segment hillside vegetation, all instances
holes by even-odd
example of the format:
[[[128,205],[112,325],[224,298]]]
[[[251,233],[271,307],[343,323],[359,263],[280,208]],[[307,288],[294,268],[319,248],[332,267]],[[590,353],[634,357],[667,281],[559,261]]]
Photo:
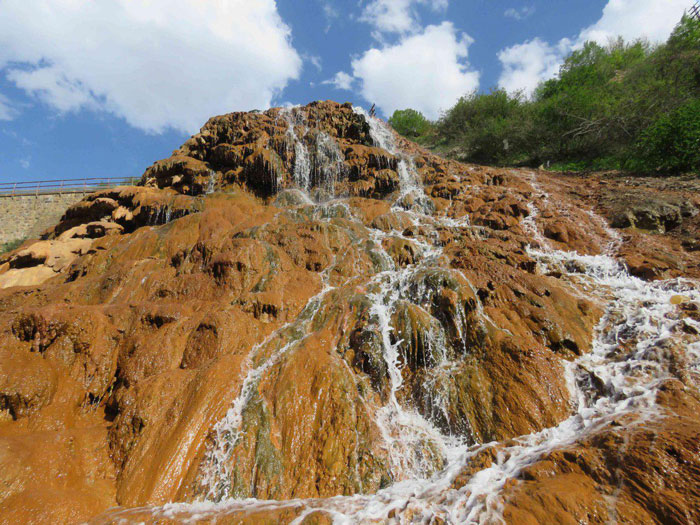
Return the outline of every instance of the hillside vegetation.
[[[531,98],[526,98],[522,93],[510,94],[501,89],[493,89],[487,94],[475,92],[464,96],[436,122],[430,122],[415,110],[396,111],[389,121],[397,131],[441,153],[466,161],[486,164],[532,166],[546,165],[565,170],[590,169],[620,169],[638,172],[700,172],[700,22],[685,15],[665,44],[654,46],[645,41],[627,42],[619,39],[604,46],[589,42],[566,58],[556,78],[541,83]]]

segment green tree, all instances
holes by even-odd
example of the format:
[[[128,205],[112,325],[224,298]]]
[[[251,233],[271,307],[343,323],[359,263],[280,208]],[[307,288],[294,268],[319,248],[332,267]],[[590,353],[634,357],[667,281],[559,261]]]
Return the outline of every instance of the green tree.
[[[567,159],[588,160],[619,155],[620,151],[633,142],[635,129],[639,126],[640,109],[635,107],[636,94],[629,87],[629,73],[639,64],[643,62],[650,52],[650,47],[644,42],[628,44],[618,40],[605,47],[589,41],[582,49],[572,53],[565,61],[558,76],[540,86],[535,95],[534,109],[537,114],[537,127],[541,132],[541,142],[544,149],[543,156],[553,160],[563,160]]]
[[[388,121],[391,126],[401,135],[411,138],[417,138],[425,135],[431,130],[432,126],[431,122],[421,113],[411,108],[402,110],[396,110]]]
[[[637,157],[639,163],[635,166],[647,170],[658,170],[672,172],[700,171],[700,100],[695,100],[661,117],[641,133],[637,146]]]
[[[700,21],[684,15],[665,44],[653,45],[645,41],[626,42],[620,38],[605,45],[589,42],[567,56],[556,77],[541,84],[530,98],[500,90],[465,95],[438,120],[432,139],[434,147],[460,159],[474,162],[507,165],[538,164],[547,161],[580,169],[626,168],[636,170],[696,170],[698,147],[696,134],[700,95]]]
[[[675,27],[673,32],[669,38],[667,43],[670,48],[677,49],[698,50],[698,45],[700,42],[700,20],[697,19],[690,16],[684,15],[679,24]]]
[[[443,115],[438,124],[438,130],[446,142],[458,145],[466,159],[474,162],[503,164],[514,163],[522,163],[533,145],[532,141],[531,114],[521,95],[510,96],[506,91],[499,89],[486,94],[472,93],[459,99],[455,105]]]

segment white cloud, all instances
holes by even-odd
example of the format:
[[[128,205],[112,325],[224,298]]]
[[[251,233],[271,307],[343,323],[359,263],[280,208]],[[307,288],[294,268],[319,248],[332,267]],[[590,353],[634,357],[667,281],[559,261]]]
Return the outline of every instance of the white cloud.
[[[605,44],[612,38],[621,36],[628,41],[645,38],[653,42],[661,42],[666,40],[675,26],[680,20],[685,10],[689,8],[692,2],[688,0],[609,0],[604,9],[600,20],[580,33],[578,41],[581,45],[586,41],[595,41],[601,44]]]
[[[323,81],[322,84],[329,85],[333,85],[336,89],[343,90],[352,90],[352,85],[354,80],[352,76],[340,70],[333,78]]]
[[[662,42],[666,40],[689,5],[688,0],[608,0],[601,17],[596,23],[582,30],[574,41],[563,39],[554,45],[543,41],[538,38],[503,49],[498,55],[503,67],[499,82],[499,86],[511,92],[522,90],[529,96],[540,82],[555,76],[566,55],[575,49],[579,49],[587,41],[594,41],[602,45],[621,35],[627,42],[645,38],[652,42]]]
[[[274,0],[153,0],[147,2],[133,2],[129,0],[34,0],[3,0],[0,21],[0,65],[9,80],[61,112],[86,108],[110,112],[125,119],[133,126],[155,133],[169,127],[189,132],[197,130],[210,116],[229,111],[268,107],[290,79],[298,78],[303,63],[290,41],[290,29],[280,18]]]
[[[326,26],[323,32],[328,33],[332,26],[334,21],[339,18],[340,14],[333,4],[327,1],[321,0],[322,5],[322,9],[326,20]]]
[[[320,72],[322,69],[322,62],[321,57],[317,55],[313,55],[305,54],[304,56],[303,54],[303,59],[313,65],[316,70]]]
[[[416,9],[418,5],[426,6],[435,11],[444,11],[448,6],[448,0],[372,0],[365,7],[361,16],[361,20],[370,24],[379,32],[388,33],[406,33],[420,31],[420,26],[418,20],[418,14]]]
[[[71,80],[63,73],[59,67],[47,66],[29,70],[11,69],[6,74],[7,78],[20,88],[35,94],[46,103],[54,107],[61,112],[65,112],[85,107],[92,109],[99,109],[98,102],[89,89],[78,80]]]
[[[445,22],[440,25],[430,25],[420,33],[403,38],[398,44],[371,49],[352,62],[353,75],[361,81],[361,94],[369,103],[375,103],[387,116],[397,109],[413,108],[433,119],[438,117],[440,110],[450,108],[459,97],[477,88],[479,83],[479,72],[468,70],[467,55],[472,39],[466,34],[458,35],[452,23]]]
[[[11,107],[9,99],[0,93],[0,120],[12,120],[15,115],[15,110]]]
[[[15,141],[19,142],[22,147],[28,147],[36,145],[31,141],[25,138],[18,135],[17,132],[3,128],[1,131],[3,135],[8,137]],[[0,93],[0,100],[3,96]],[[11,118],[15,118],[13,114]]]
[[[535,13],[535,6],[525,6],[519,9],[514,8],[510,8],[505,10],[504,15],[506,17],[512,18],[519,21],[527,18],[531,16]]]
[[[570,47],[570,41],[563,39],[558,46],[553,46],[538,38],[505,49],[499,52],[498,57],[503,67],[503,70],[499,79],[499,86],[509,92],[513,93],[522,90],[527,97],[532,94],[540,82],[554,77],[558,72],[564,56]]]
[[[22,168],[26,170],[31,166],[31,163],[30,158],[19,159],[19,163]]]

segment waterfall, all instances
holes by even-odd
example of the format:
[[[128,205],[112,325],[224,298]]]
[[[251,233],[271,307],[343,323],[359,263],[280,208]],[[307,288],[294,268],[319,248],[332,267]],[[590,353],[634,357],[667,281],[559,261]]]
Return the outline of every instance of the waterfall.
[[[281,108],[280,113],[288,125],[287,134],[287,140],[294,152],[293,178],[296,185],[304,191],[308,192],[311,188],[311,161],[308,149],[304,141],[304,139],[308,131],[305,116],[299,107]],[[296,133],[296,127],[302,128],[302,135],[300,138]]]
[[[310,299],[298,318],[285,324],[252,349],[244,367],[245,376],[239,394],[232,404],[223,419],[216,423],[213,429],[213,444],[207,449],[205,457],[202,462],[202,472],[199,482],[206,489],[205,500],[214,501],[234,497],[230,483],[231,474],[229,460],[240,437],[244,411],[253,397],[263,375],[288,352],[305,339],[309,334],[308,326],[312,321],[322,305],[322,299],[333,289],[326,284],[321,291]],[[300,332],[307,334],[299,337]]]
[[[397,394],[402,387],[403,381],[401,369],[403,365],[398,352],[399,342],[392,344],[391,335],[396,329],[390,321],[400,299],[409,298],[419,304],[426,301],[420,295],[420,290],[412,289],[418,272],[421,267],[398,270],[389,270],[377,275],[378,288],[375,292],[367,295],[372,304],[370,312],[371,318],[381,335],[382,354],[388,373],[390,384],[390,396],[388,402],[378,412],[378,424],[387,450],[393,476],[395,480],[425,478],[434,473],[458,443],[457,439],[443,435],[431,421],[416,411],[402,407],[397,398]],[[444,347],[435,348],[435,361],[441,363],[445,360],[442,354]],[[445,340],[441,334],[434,337]]]
[[[213,193],[214,193],[215,189],[216,179],[216,173],[212,170],[210,170],[209,173],[207,184],[205,191],[205,194],[209,195]]]
[[[382,246],[382,240],[389,235],[403,237],[400,232],[387,233],[373,229],[374,249],[387,268],[376,275],[368,285],[373,291],[367,295],[371,303],[370,315],[373,325],[381,335],[382,352],[390,382],[390,397],[387,403],[378,410],[377,421],[391,465],[392,476],[397,479],[425,478],[438,471],[460,443],[457,438],[443,435],[434,424],[416,411],[401,406],[396,395],[402,386],[401,362],[398,352],[399,343],[392,342],[392,333],[396,330],[391,321],[399,300],[407,299],[419,305],[429,303],[436,292],[420,282],[420,273],[438,267],[436,262],[441,253],[441,248],[417,241],[421,251],[419,263],[403,269],[395,269],[393,261]],[[213,430],[214,441],[205,458],[201,483],[207,490],[207,499],[217,501],[230,496],[228,459],[239,438],[243,412],[262,376],[283,354],[293,349],[300,339],[280,344],[280,337],[299,321],[294,321],[284,326],[269,338],[255,347],[250,354],[255,358],[266,348],[277,348],[256,367],[249,363],[241,391],[224,418],[216,424]],[[428,334],[430,351],[434,351],[434,362],[442,365],[446,360],[444,344],[446,337],[439,329],[434,335]],[[332,170],[341,163],[340,157],[329,144],[332,139],[320,135],[322,157],[330,161],[321,165]],[[322,293],[311,299],[306,308],[313,314],[300,316],[300,319],[310,319],[319,310],[323,297],[330,289],[326,288]],[[426,215],[414,214],[414,220],[431,229],[433,219]],[[384,140],[391,132],[380,126],[376,126],[377,140]],[[437,397],[435,410],[442,412],[444,408]],[[458,311],[458,324],[465,323],[462,314]],[[320,208],[335,205],[330,203]]]
[[[425,196],[413,163],[396,149],[393,135],[386,125],[356,109],[368,122],[374,144],[402,157],[398,165],[402,185],[393,206],[408,210],[413,223],[429,233],[422,239],[410,239],[420,249],[415,263],[399,269],[381,245],[389,237],[405,238],[402,232],[371,229],[369,235],[380,266],[368,284],[370,327],[380,334],[381,350],[389,381],[389,394],[384,404],[376,409],[376,420],[389,461],[394,483],[374,494],[287,501],[231,500],[228,461],[241,433],[242,414],[262,376],[287,352],[292,352],[307,330],[331,288],[327,286],[310,300],[301,316],[282,327],[252,350],[240,392],[225,417],[214,426],[213,443],[206,453],[200,482],[208,488],[208,500],[194,503],[175,503],[148,509],[157,518],[187,517],[212,518],[240,510],[299,509],[297,523],[316,510],[324,510],[339,524],[382,522],[395,513],[400,520],[402,512],[427,524],[434,517],[452,523],[490,523],[502,521],[502,490],[526,468],[550,453],[590,435],[624,414],[635,418],[631,426],[662,417],[655,401],[661,381],[672,376],[668,344],[682,342],[692,370],[700,368],[700,321],[682,318],[673,300],[678,294],[700,303],[700,290],[695,282],[682,279],[648,282],[633,277],[613,255],[619,237],[607,227],[611,246],[606,254],[593,256],[557,250],[544,238],[537,222],[541,213],[533,201],[528,205],[530,213],[522,225],[537,245],[525,249],[544,271],[556,270],[565,284],[604,306],[604,313],[594,331],[591,351],[565,365],[572,402],[571,416],[555,426],[502,443],[476,444],[440,432],[431,413],[426,415],[402,404],[399,396],[404,386],[403,365],[392,317],[403,299],[422,309],[432,301],[435,290],[421,281],[421,275],[436,268],[466,282],[457,272],[437,266],[443,250],[436,241],[436,225],[447,228],[469,228],[469,217],[457,220],[433,217],[421,202]],[[432,366],[437,371],[450,369],[450,358],[443,329],[438,326],[428,335]],[[490,447],[496,457],[491,465],[478,471],[458,489],[452,483],[469,462]],[[306,190],[309,185],[307,155],[296,152],[299,141],[290,123],[289,136],[295,147],[294,181]],[[546,197],[533,172],[525,176],[537,193]],[[475,310],[483,322],[492,323],[479,302]],[[433,401],[435,416],[445,408],[438,394]],[[411,195],[416,205],[408,206],[406,197]],[[428,381],[424,388],[432,390],[434,383]],[[684,322],[694,330],[683,331]]]
[[[368,124],[370,128],[370,134],[375,146],[383,149],[393,154],[396,153],[396,146],[393,132],[390,127],[377,118],[369,115],[362,107],[357,106],[353,106],[353,111],[358,115],[362,116]]]
[[[420,178],[412,158],[403,153],[396,145],[394,134],[389,125],[370,115],[362,108],[354,106],[353,110],[367,121],[370,128],[370,135],[375,146],[381,148],[398,157],[397,170],[399,177],[399,194],[394,200],[394,208],[428,214],[432,212],[432,201],[425,195]]]
[[[316,148],[314,158],[315,174],[316,184],[321,186],[324,189],[332,196],[336,196],[336,192],[335,183],[345,176],[345,159],[336,141],[324,132],[319,132],[316,137]]]
[[[287,123],[287,147],[294,151],[293,178],[295,185],[307,193],[314,187],[320,187],[334,197],[336,192],[335,183],[346,175],[345,159],[336,141],[326,133],[322,131],[310,133],[302,110],[296,107],[282,109],[280,114]],[[296,127],[303,129],[301,136],[297,135]],[[314,147],[310,150],[307,144],[307,139]]]
[[[294,165],[292,171],[295,184],[304,191],[308,192],[311,188],[311,159],[309,155],[309,151],[304,142],[308,129],[306,122],[306,117],[299,106],[280,109],[280,115],[287,123],[287,147],[294,151]],[[297,136],[296,129],[298,126],[302,131],[301,137]]]

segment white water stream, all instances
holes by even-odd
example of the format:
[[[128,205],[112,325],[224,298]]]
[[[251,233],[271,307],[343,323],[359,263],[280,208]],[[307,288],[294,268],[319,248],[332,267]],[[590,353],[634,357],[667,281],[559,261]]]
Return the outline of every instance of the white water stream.
[[[288,352],[303,341],[309,333],[307,328],[322,304],[323,297],[332,289],[326,282],[324,277],[324,287],[319,293],[312,297],[297,319],[285,324],[253,348],[244,366],[244,377],[240,393],[224,417],[213,428],[213,445],[208,448],[201,468],[200,484],[207,488],[206,500],[215,501],[232,497],[231,476],[229,459],[241,436],[244,410],[252,399],[264,374]],[[294,332],[307,334],[300,338],[294,338]]]
[[[214,443],[207,452],[201,482],[208,487],[207,500],[194,503],[175,503],[149,509],[155,517],[175,518],[185,521],[228,514],[236,511],[294,508],[301,512],[294,523],[299,523],[309,514],[320,509],[331,515],[335,523],[348,524],[385,520],[395,510],[397,523],[428,523],[437,516],[449,523],[502,523],[500,492],[508,481],[548,453],[572,443],[600,429],[624,414],[634,414],[639,423],[661,415],[654,402],[659,384],[670,376],[678,352],[684,355],[688,369],[697,372],[700,365],[700,338],[681,331],[684,322],[700,332],[700,322],[682,318],[674,296],[700,303],[700,292],[694,282],[679,279],[649,283],[631,276],[612,254],[593,256],[552,250],[537,226],[538,211],[533,202],[525,225],[540,247],[527,250],[543,269],[556,269],[573,288],[605,306],[605,312],[596,329],[591,351],[566,365],[572,401],[572,415],[557,426],[513,440],[507,446],[495,443],[471,445],[441,432],[432,420],[398,401],[403,382],[398,341],[392,342],[392,317],[401,299],[426,309],[434,292],[420,282],[421,274],[436,267],[442,251],[428,239],[410,239],[420,247],[417,263],[398,269],[381,246],[387,235],[403,237],[400,232],[370,232],[387,267],[375,275],[368,286],[372,326],[381,336],[382,351],[390,383],[388,402],[376,410],[378,423],[395,483],[375,494],[310,500],[271,501],[231,499],[227,461],[240,435],[243,412],[265,372],[302,340],[288,335],[305,331],[331,289],[327,284],[323,291],[311,299],[300,318],[280,328],[252,350],[241,392],[226,415],[214,428]],[[428,214],[427,200],[412,162],[396,150],[392,133],[382,122],[363,113],[370,125],[375,144],[398,156],[401,187],[394,205],[408,211],[415,224],[429,230],[439,220]],[[307,191],[310,183],[308,152],[293,130],[298,120],[290,118],[289,136],[295,151],[294,181]],[[471,460],[489,446],[498,451],[492,465],[476,473],[462,488],[453,488],[453,481]],[[437,367],[450,367],[444,334],[438,329],[429,342],[431,357]],[[440,219],[441,227],[468,228],[468,217],[458,220]],[[128,520],[128,509],[114,516]],[[545,193],[532,178],[537,193]],[[405,206],[409,195],[414,205]]]
[[[313,186],[317,186],[334,196],[336,182],[345,175],[345,159],[335,140],[321,130],[310,135],[306,116],[299,106],[294,106],[280,109],[280,116],[288,125],[286,139],[288,151],[294,151],[294,161],[292,171],[294,183],[302,190],[308,193]],[[301,130],[300,137],[297,133],[297,128]],[[311,151],[309,145],[313,146]]]
[[[311,161],[308,149],[304,141],[308,130],[306,119],[302,111],[297,107],[289,107],[280,109],[280,116],[285,120],[288,125],[287,134],[287,147],[294,151],[294,156],[293,175],[294,181],[302,190],[307,191],[311,189]],[[296,132],[297,127],[301,128],[303,134],[299,137]]]

